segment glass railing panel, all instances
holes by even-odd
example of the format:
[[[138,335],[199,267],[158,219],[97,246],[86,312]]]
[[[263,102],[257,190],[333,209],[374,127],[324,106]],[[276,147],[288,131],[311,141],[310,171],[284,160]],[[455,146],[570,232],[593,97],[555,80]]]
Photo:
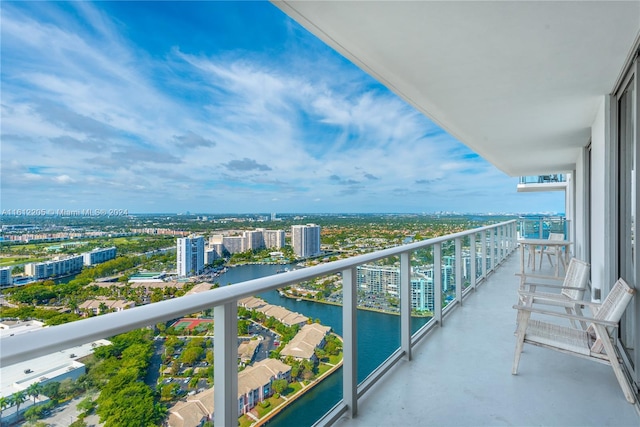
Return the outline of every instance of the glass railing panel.
[[[266,292],[253,299],[252,305],[264,304],[256,309],[266,317],[257,327],[267,328],[270,335],[261,341],[261,351],[279,362],[270,362],[283,368],[283,378],[273,383],[270,397],[252,408],[249,415],[241,416],[241,425],[250,425],[256,418],[263,420],[278,411],[278,416],[269,421],[269,426],[311,425],[342,399],[342,377],[338,372],[343,361],[343,308],[342,278],[340,273],[295,283],[280,289]],[[243,375],[240,371],[239,386],[243,383]],[[291,404],[285,404],[299,394]],[[282,379],[287,379],[286,388]],[[309,387],[311,391],[301,392]],[[291,369],[285,373],[287,365]],[[285,403],[284,408],[276,409]],[[285,319],[278,322],[277,318]]]
[[[527,217],[521,217],[517,222],[518,236],[521,238],[532,238],[547,239],[550,233],[563,233],[566,239],[569,234],[569,222],[565,217],[557,216],[529,216]]]
[[[471,253],[470,242],[470,236],[466,236],[461,239],[462,240],[461,244],[462,248],[461,271],[462,275],[461,282],[463,290],[464,290],[471,286],[474,279],[471,275],[472,274],[471,269],[472,262],[476,262]]]
[[[434,289],[433,260],[433,247],[432,246],[411,252],[411,296],[412,300],[411,304],[412,310],[411,328],[414,333],[433,319]]]
[[[547,175],[527,176],[522,176],[518,179],[520,184],[538,184],[553,183],[566,182],[566,175],[562,174],[551,174]]]
[[[455,301],[456,297],[456,268],[457,260],[455,256],[455,242],[453,240],[442,243],[443,253],[441,269],[442,287],[442,307],[444,308],[451,303]]]
[[[2,425],[31,425],[39,421],[45,424],[52,421],[54,415],[64,410],[66,426],[81,419],[90,425],[98,425],[100,421],[116,424],[122,419],[136,425],[161,425],[169,404],[169,400],[154,401],[154,396],[164,377],[161,368],[169,359],[179,363],[180,353],[178,349],[168,354],[164,351],[164,341],[158,339],[158,331],[151,327],[132,331],[103,339],[98,339],[0,368],[0,384],[1,396],[6,399],[2,412]],[[15,328],[29,334],[43,327],[41,322],[21,320],[23,327]],[[185,397],[188,385],[181,382],[177,389]],[[209,383],[205,378],[202,387]]]
[[[484,261],[486,257],[485,249],[484,245],[486,245],[486,239],[484,239],[484,233],[476,233],[476,250],[474,256],[474,261],[476,264],[476,282],[481,278],[483,274],[483,270],[482,268]],[[485,254],[483,257],[483,252]]]

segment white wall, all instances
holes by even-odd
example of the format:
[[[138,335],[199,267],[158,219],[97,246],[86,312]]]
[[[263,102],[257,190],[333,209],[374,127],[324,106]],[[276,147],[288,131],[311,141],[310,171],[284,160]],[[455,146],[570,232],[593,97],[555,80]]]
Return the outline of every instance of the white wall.
[[[606,233],[605,220],[607,213],[607,209],[605,201],[606,179],[606,166],[605,162],[606,158],[605,153],[606,149],[605,106],[605,97],[603,97],[591,127],[592,148],[591,157],[592,166],[591,185],[591,253],[592,288],[597,289],[603,289],[603,285],[606,279],[605,274],[605,266],[606,258],[605,249]]]

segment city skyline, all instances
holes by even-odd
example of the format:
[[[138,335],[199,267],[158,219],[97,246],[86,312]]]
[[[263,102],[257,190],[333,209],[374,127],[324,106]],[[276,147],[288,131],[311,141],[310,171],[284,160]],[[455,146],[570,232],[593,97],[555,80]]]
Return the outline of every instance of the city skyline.
[[[2,12],[2,209],[121,209],[131,213],[162,212],[244,213],[248,212],[403,213],[448,211],[467,212],[564,212],[564,193],[516,193],[517,178],[506,176],[267,2],[106,2],[94,3],[2,2]]]

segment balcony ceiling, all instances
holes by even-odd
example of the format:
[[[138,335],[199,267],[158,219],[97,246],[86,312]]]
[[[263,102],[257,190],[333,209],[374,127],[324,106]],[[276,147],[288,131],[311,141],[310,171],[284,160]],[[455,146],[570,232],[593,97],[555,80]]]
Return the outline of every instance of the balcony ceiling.
[[[579,150],[589,142],[591,125],[605,94],[611,93],[640,33],[640,1],[612,2],[492,1],[488,2],[392,1],[279,1],[274,4],[307,29],[433,120],[466,145],[509,175],[530,175],[574,170]]]

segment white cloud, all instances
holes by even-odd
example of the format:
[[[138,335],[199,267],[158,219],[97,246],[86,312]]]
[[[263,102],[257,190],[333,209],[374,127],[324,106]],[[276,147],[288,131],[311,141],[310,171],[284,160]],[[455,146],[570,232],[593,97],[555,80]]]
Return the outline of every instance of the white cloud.
[[[60,175],[53,178],[55,182],[62,184],[68,184],[73,183],[76,181],[70,177],[71,176],[64,174],[66,175]]]

